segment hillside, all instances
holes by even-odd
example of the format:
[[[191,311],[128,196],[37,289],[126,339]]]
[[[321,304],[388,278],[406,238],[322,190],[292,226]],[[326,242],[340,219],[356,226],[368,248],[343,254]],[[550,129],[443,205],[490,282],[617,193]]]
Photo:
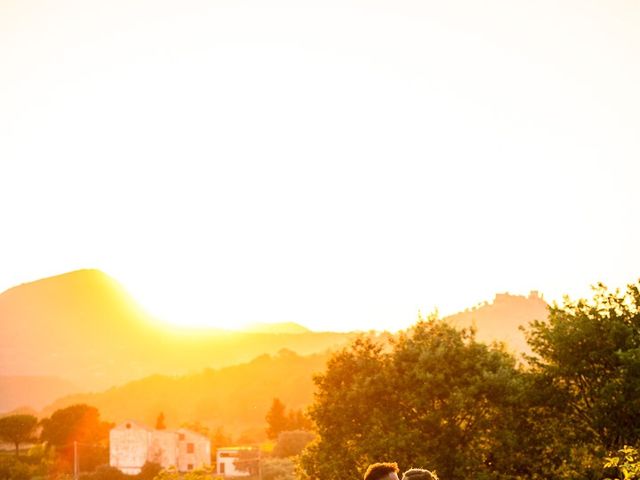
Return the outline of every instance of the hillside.
[[[103,419],[116,422],[130,418],[139,420],[149,425],[153,425],[159,413],[163,411],[168,426],[172,428],[186,422],[198,422],[211,428],[223,427],[226,432],[238,435],[246,432],[261,433],[265,426],[265,416],[274,397],[280,398],[289,408],[302,409],[311,403],[313,392],[312,374],[323,370],[329,353],[300,356],[288,350],[281,350],[277,355],[262,355],[247,363],[220,369],[206,369],[200,373],[176,377],[156,375],[99,393],[72,395],[61,399],[46,408],[42,413],[46,417],[57,409],[78,403],[87,403],[98,408]]]
[[[475,327],[477,331],[477,340],[489,343],[495,341],[506,343],[509,350],[515,353],[530,353],[524,334],[520,329],[521,325],[525,327],[533,320],[546,320],[548,315],[548,305],[536,292],[532,292],[528,297],[505,293],[496,295],[492,303],[487,302],[471,309],[443,318],[449,323],[459,328]]]
[[[200,330],[194,333],[164,328],[140,308],[120,284],[99,270],[81,270],[17,286],[0,294],[0,376],[54,376],[73,382],[83,391],[99,390],[157,373],[179,375],[200,370],[205,367],[216,368],[248,361],[263,353],[275,353],[284,348],[303,354],[310,354],[345,344],[354,335],[345,333],[313,332],[298,329],[297,333],[281,333],[283,328],[290,330],[294,327],[289,323],[267,332],[234,332],[219,330]],[[9,397],[10,392],[3,391],[4,404],[14,404],[19,400]]]
[[[17,376],[0,376],[0,412],[8,412],[22,407],[29,406],[34,409],[41,409],[58,398],[82,390],[77,386],[61,378],[51,377]]]

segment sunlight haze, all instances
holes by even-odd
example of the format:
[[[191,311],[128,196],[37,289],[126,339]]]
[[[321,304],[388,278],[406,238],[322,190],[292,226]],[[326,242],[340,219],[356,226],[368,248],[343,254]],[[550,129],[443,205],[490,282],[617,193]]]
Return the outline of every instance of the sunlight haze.
[[[465,309],[505,291],[523,295],[538,289],[547,301],[589,293],[589,285],[601,281],[618,288],[640,277],[640,223],[638,219],[640,164],[640,4],[631,2],[523,1],[260,1],[10,1],[0,3],[0,200],[2,207],[0,289],[76,269],[99,268],[123,284],[145,309],[172,324],[236,329],[253,322],[296,322],[315,330],[401,329],[437,308],[443,315]]]

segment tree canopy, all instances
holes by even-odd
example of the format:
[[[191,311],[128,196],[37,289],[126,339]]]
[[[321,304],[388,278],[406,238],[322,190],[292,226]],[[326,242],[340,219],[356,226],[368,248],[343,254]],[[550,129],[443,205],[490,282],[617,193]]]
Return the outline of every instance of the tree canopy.
[[[12,415],[0,418],[0,439],[7,442],[12,443],[15,447],[15,452],[16,456],[19,456],[19,448],[20,444],[32,441],[35,441],[35,432],[38,422],[37,418],[32,415],[17,414],[19,415]]]
[[[265,417],[267,424],[266,432],[269,439],[275,440],[282,432],[298,430],[311,430],[312,426],[311,422],[304,414],[301,410],[290,410],[287,414],[287,408],[278,398],[274,398],[271,406]]]
[[[58,469],[62,471],[69,471],[71,467],[73,458],[73,446],[76,441],[80,459],[80,467],[82,471],[90,470],[98,465],[108,462],[109,455],[107,442],[112,424],[100,420],[100,415],[97,408],[83,404],[78,404],[54,412],[50,418],[42,420],[41,441],[45,442],[56,450],[57,458],[59,464]]]
[[[593,454],[614,451],[626,445],[636,445],[640,440],[640,282],[628,285],[626,291],[611,291],[601,284],[595,286],[593,298],[574,300],[565,297],[563,305],[552,305],[547,322],[537,321],[532,323],[528,333],[528,341],[534,353],[529,359],[533,372],[538,378],[538,383],[545,392],[545,405],[562,423],[561,428],[571,436],[575,443],[591,447]]]
[[[100,421],[100,415],[98,410],[94,407],[82,404],[78,404],[54,412],[51,417],[42,421],[42,425],[41,440],[58,447],[63,446],[67,446],[75,442],[92,443],[97,444],[107,439],[112,424]]]
[[[318,427],[319,438],[302,455],[301,465],[308,477],[321,479],[339,476],[359,477],[368,464],[384,459],[392,459],[402,465],[424,467],[437,470],[445,478],[475,475],[492,470],[491,463],[499,455],[511,415],[505,414],[518,397],[519,383],[514,359],[498,346],[489,347],[475,341],[474,332],[469,330],[456,330],[443,322],[432,319],[427,321],[420,321],[390,344],[379,343],[369,338],[358,339],[348,348],[335,355],[328,363],[326,372],[316,378],[317,392],[309,414]]]
[[[329,359],[325,372],[315,378],[315,399],[309,411],[319,436],[301,453],[300,467],[308,478],[324,480],[338,476],[359,477],[368,464],[390,458],[405,468],[416,466],[436,470],[442,478],[470,477],[495,480],[603,478],[603,457],[628,445],[640,445],[640,281],[621,291],[609,291],[604,285],[595,286],[593,298],[574,300],[565,297],[563,304],[551,306],[548,321],[533,321],[525,332],[533,354],[519,362],[500,345],[477,343],[473,330],[458,330],[434,318],[419,323],[388,341],[362,337]]]

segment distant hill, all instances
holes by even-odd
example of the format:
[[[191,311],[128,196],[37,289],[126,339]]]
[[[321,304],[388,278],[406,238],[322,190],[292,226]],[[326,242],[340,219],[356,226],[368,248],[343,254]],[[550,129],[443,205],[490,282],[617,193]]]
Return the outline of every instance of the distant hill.
[[[0,412],[6,412],[11,411],[28,406],[34,409],[41,409],[55,400],[60,397],[81,391],[79,387],[68,381],[55,377],[13,376],[0,376]]]
[[[515,353],[530,353],[530,349],[526,342],[524,333],[520,330],[520,326],[526,327],[532,320],[546,320],[548,316],[548,305],[535,291],[526,296],[512,295],[507,293],[497,294],[492,303],[488,302],[443,319],[452,325],[461,328],[474,326],[477,330],[476,339],[488,343],[495,341],[506,343],[509,350]]]
[[[185,422],[198,422],[211,428],[224,427],[225,432],[237,435],[247,431],[262,434],[265,427],[265,417],[273,398],[279,398],[288,408],[299,409],[311,404],[313,393],[312,374],[323,371],[328,357],[328,353],[300,356],[288,350],[282,350],[275,355],[262,355],[247,363],[215,370],[207,369],[199,373],[182,376],[155,375],[98,393],[67,396],[50,405],[41,414],[47,416],[57,409],[78,403],[87,403],[98,408],[103,419],[116,422],[131,418],[153,426],[159,413],[163,412],[169,428],[176,427]]]
[[[52,376],[66,379],[76,384],[82,391],[99,390],[157,373],[180,375],[207,367],[216,368],[248,361],[264,353],[276,353],[283,347],[304,355],[346,344],[354,334],[326,332],[309,332],[298,326],[293,333],[281,333],[282,329],[294,330],[293,323],[278,327],[272,333],[263,325],[263,332],[233,332],[213,329],[190,332],[167,329],[141,309],[121,285],[99,270],[81,270],[20,285],[0,294],[0,376]],[[23,400],[1,391],[6,406]],[[34,396],[30,406],[41,401]]]
[[[243,329],[244,332],[261,333],[275,333],[298,334],[310,333],[312,331],[303,326],[293,322],[284,322],[280,323],[254,323],[249,325]]]

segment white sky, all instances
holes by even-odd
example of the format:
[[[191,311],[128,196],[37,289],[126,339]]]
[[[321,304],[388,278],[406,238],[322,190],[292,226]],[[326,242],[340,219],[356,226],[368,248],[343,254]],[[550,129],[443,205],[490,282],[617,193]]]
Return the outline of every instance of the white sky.
[[[123,283],[148,309],[172,321],[232,327],[248,321],[296,321],[315,329],[403,328],[437,306],[444,315],[492,298],[497,291],[525,294],[537,288],[550,300],[564,294],[589,295],[588,286],[598,281],[619,287],[640,277],[640,190],[640,3],[633,1],[542,1],[274,0],[0,1],[0,288],[79,268],[100,268]]]

